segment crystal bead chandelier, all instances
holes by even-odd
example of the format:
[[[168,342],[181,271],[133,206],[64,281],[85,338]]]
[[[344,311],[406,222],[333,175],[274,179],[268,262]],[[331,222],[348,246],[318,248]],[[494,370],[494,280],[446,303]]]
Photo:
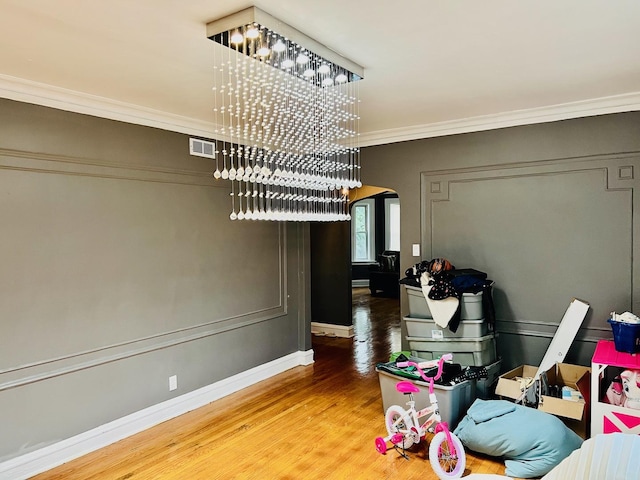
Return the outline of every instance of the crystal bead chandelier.
[[[225,48],[214,48],[214,112],[217,138],[215,178],[231,181],[231,220],[322,221],[349,220],[348,205],[349,189],[360,188],[360,151],[358,145],[358,82],[364,73],[362,68],[259,9],[252,7],[207,24],[207,37]]]

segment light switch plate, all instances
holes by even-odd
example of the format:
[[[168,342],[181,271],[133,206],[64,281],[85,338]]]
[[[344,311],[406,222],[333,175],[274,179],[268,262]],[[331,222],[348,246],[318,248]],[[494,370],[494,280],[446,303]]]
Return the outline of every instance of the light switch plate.
[[[418,244],[413,244],[412,247],[412,255],[415,257],[420,257],[420,245]]]

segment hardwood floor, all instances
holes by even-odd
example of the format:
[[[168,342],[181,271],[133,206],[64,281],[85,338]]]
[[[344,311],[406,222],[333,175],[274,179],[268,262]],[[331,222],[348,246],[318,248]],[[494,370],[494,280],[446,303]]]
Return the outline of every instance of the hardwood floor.
[[[299,480],[304,479],[436,479],[428,460],[425,442],[411,448],[408,461],[392,450],[381,456],[374,448],[374,439],[385,432],[381,395],[375,366],[377,362],[387,361],[391,352],[400,350],[400,317],[397,299],[370,297],[367,289],[353,289],[353,322],[356,335],[353,339],[313,337],[315,363],[310,366],[294,368],[277,376],[37,476],[33,480],[70,479],[261,479]],[[468,453],[465,476],[471,473],[504,474],[504,465],[500,461]]]

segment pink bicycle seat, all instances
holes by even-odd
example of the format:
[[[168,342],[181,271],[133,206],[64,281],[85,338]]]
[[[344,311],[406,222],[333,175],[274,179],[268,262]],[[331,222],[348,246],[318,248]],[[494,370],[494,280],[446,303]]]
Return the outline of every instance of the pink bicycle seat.
[[[420,391],[420,390],[417,386],[412,383],[408,381],[401,381],[396,384],[396,390],[401,393],[405,394],[410,393],[416,393]]]

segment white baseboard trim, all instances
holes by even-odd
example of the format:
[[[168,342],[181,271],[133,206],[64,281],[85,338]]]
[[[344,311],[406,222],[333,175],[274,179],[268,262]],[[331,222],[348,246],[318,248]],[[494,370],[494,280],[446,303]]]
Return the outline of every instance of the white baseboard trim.
[[[338,325],[314,322],[311,322],[311,332],[313,335],[334,337],[349,338],[355,336],[354,328],[353,325],[346,326],[344,325]]]
[[[297,366],[305,366],[313,363],[313,350],[296,352],[207,386],[152,406],[75,436],[40,449],[0,463],[0,480],[23,480],[99,449],[207,404]]]

